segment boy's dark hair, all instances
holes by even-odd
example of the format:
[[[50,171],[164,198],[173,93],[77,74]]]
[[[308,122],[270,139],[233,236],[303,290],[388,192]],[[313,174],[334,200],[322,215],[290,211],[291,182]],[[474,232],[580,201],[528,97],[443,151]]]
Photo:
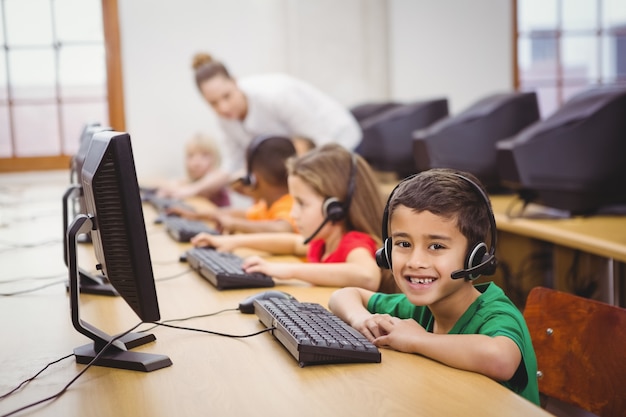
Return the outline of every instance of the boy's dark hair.
[[[251,149],[248,149],[249,171],[250,175],[253,171],[257,177],[262,177],[265,181],[273,186],[287,186],[287,175],[286,160],[297,154],[293,142],[290,138],[278,136],[271,136],[264,139]]]
[[[471,247],[477,243],[486,241],[490,230],[490,210],[483,197],[475,187],[458,175],[468,178],[484,190],[484,188],[476,177],[469,173],[446,169],[432,169],[420,173],[400,184],[389,203],[389,220],[391,218],[395,209],[400,205],[406,206],[416,212],[429,211],[434,214],[449,219],[455,219],[460,232],[467,238],[469,247]]]

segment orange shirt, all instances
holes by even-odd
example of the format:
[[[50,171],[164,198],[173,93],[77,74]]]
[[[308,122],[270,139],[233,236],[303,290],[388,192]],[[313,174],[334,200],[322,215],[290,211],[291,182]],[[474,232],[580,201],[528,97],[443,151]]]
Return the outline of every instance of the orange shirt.
[[[288,221],[296,232],[297,228],[294,221],[291,216],[291,210],[294,202],[293,198],[290,194],[286,194],[276,201],[270,206],[268,207],[266,202],[264,200],[260,200],[257,202],[246,211],[246,218],[249,220],[278,220],[280,219]]]

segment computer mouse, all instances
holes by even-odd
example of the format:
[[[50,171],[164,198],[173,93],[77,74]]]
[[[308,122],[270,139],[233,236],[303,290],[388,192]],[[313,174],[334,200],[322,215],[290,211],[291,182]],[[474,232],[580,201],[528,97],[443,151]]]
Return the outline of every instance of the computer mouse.
[[[260,292],[246,298],[240,302],[238,308],[241,313],[250,314],[254,314],[254,306],[253,304],[254,300],[266,300],[271,298],[294,299],[296,298],[291,295],[282,291],[274,290],[270,290],[266,291]]]

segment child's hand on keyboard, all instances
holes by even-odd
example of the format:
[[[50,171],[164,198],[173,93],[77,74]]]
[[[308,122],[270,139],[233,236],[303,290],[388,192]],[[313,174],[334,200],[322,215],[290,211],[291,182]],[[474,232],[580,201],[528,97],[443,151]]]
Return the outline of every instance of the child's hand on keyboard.
[[[293,278],[293,274],[291,270],[294,264],[268,261],[259,256],[251,256],[243,260],[242,267],[246,273],[262,273],[275,278],[284,279],[288,279]]]
[[[232,250],[240,246],[237,242],[237,235],[215,235],[203,232],[191,238],[190,242],[197,247],[210,247],[222,252],[232,252]]]
[[[194,211],[180,206],[170,206],[172,207],[168,207],[165,211],[167,215],[172,215],[181,217],[193,220],[198,220],[199,216],[197,215],[199,214]]]

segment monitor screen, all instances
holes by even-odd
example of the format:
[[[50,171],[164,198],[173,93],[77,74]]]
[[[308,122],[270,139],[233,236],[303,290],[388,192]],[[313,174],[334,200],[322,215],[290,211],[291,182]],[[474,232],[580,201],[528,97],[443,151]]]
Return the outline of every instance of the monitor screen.
[[[82,170],[82,186],[87,212],[79,214],[70,225],[67,233],[69,257],[73,322],[76,330],[93,339],[94,343],[76,349],[75,353],[78,363],[89,363],[112,338],[79,319],[78,311],[78,287],[76,249],[76,235],[87,230],[91,230],[94,252],[98,269],[105,273],[110,283],[143,322],[152,322],[160,319],[159,308],[142,207],[132,151],[130,136],[126,132],[105,131],[94,134],[85,158]],[[96,364],[106,366],[148,371],[171,365],[169,358],[159,355],[129,353],[118,345],[110,345]],[[133,347],[154,340],[154,335],[137,335],[132,333],[122,340],[126,348]]]

